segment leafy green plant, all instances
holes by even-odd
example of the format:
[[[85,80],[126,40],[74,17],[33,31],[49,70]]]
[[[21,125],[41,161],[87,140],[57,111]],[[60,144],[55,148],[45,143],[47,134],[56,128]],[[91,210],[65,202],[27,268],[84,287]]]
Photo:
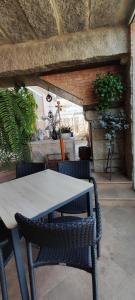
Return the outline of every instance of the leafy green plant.
[[[105,73],[107,74],[97,74],[96,79],[94,82],[94,91],[96,98],[98,101],[97,110],[101,112],[103,112],[111,108],[113,103],[115,103],[121,100],[123,95],[124,87],[121,77],[119,74]]]
[[[114,142],[117,132],[124,130],[126,130],[130,127],[129,126],[127,123],[127,119],[125,113],[121,112],[116,114],[114,114],[110,112],[102,114],[99,119],[99,123],[101,128],[105,129],[106,133],[105,136],[108,141],[107,147],[111,149],[114,143]]]
[[[23,88],[7,89],[5,90],[1,89],[0,92],[0,160],[2,164],[9,163],[13,158],[17,160],[26,160],[26,161],[30,159],[30,149],[28,144],[30,140],[32,133],[36,131],[36,104],[32,94],[24,86]]]
[[[61,128],[61,133],[71,133],[71,128],[69,127],[64,126],[62,127]]]

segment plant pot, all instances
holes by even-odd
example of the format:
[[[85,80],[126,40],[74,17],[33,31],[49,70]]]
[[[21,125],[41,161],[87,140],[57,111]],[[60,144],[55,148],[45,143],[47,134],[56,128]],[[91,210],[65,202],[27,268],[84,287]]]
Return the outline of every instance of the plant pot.
[[[83,146],[79,147],[79,156],[80,160],[90,160],[91,154],[91,148],[87,146]]]
[[[62,139],[69,139],[71,137],[71,133],[70,132],[68,133],[62,133],[61,135]]]

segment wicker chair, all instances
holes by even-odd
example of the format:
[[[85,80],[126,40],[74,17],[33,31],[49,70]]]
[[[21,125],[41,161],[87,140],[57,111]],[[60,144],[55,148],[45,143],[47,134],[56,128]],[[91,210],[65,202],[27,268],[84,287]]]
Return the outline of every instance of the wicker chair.
[[[16,168],[16,178],[19,178],[32,174],[42,171],[46,169],[46,167],[45,163],[41,163],[29,162],[23,163],[23,162],[21,163],[17,163]]]
[[[8,230],[2,220],[0,218],[0,282],[1,286],[2,298],[4,300],[8,300],[7,282],[6,280],[5,267],[12,255],[13,250],[12,247],[12,243],[10,238],[10,234]]]
[[[15,217],[19,227],[22,233],[26,240],[28,260],[29,273],[31,292],[31,296],[32,300],[37,300],[36,291],[34,271],[34,268],[47,265],[58,265],[62,264],[84,270],[92,274],[93,300],[99,300],[98,295],[97,274],[95,252],[95,219],[92,217],[81,219],[76,222],[76,218],[72,217],[63,217],[55,219],[52,223],[47,223],[43,218],[36,220],[31,220],[19,214],[16,214]],[[36,244],[40,247],[39,252],[35,261],[33,258],[32,248],[32,244]]]
[[[94,211],[96,218],[96,229],[97,249],[97,257],[99,258],[101,255],[101,249],[100,242],[102,234],[101,208],[100,205],[98,198],[98,193],[97,186],[95,178],[91,175],[91,164],[89,160],[82,160],[78,161],[60,161],[58,164],[58,172],[77,178],[82,179],[86,179],[93,183],[94,189],[94,196],[95,204]],[[80,214],[86,212],[87,212],[87,199],[86,195],[82,195],[84,196],[79,197],[74,201],[70,202],[69,204],[65,205],[58,210],[63,216],[63,213],[70,214]]]

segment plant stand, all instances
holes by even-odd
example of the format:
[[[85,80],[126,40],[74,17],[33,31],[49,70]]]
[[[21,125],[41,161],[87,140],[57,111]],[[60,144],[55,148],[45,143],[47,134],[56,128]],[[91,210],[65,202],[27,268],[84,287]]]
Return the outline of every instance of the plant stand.
[[[107,174],[109,169],[110,170],[109,174],[110,172],[110,182],[112,178],[112,159],[114,152],[113,148],[111,147],[110,146],[108,150],[107,161],[105,171]]]

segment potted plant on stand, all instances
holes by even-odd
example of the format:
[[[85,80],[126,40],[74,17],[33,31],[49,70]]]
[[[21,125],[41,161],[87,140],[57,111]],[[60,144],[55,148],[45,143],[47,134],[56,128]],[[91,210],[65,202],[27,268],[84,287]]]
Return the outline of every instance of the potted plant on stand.
[[[107,141],[108,156],[107,158],[106,169],[105,169],[107,173],[109,166],[109,160],[110,162],[110,178],[111,180],[112,168],[112,158],[114,151],[114,145],[117,133],[121,132],[120,131],[126,130],[130,127],[129,126],[127,123],[127,121],[125,113],[121,112],[114,114],[110,112],[106,113],[102,114],[102,115],[99,119],[99,123],[101,128],[105,129],[105,137]]]
[[[98,74],[95,81],[94,82],[94,93],[98,102],[96,108],[99,116],[98,117],[97,123],[99,124],[99,127],[105,129],[105,138],[107,141],[106,146],[107,144],[108,153],[106,167],[105,171],[107,172],[109,168],[110,170],[110,178],[111,180],[112,168],[112,158],[114,151],[114,140],[115,142],[117,132],[119,132],[128,128],[128,126],[125,113],[123,112],[118,111],[113,112],[111,108],[116,108],[120,106],[120,101],[122,100],[124,89],[124,84],[120,75],[118,74],[107,73],[105,74]]]

